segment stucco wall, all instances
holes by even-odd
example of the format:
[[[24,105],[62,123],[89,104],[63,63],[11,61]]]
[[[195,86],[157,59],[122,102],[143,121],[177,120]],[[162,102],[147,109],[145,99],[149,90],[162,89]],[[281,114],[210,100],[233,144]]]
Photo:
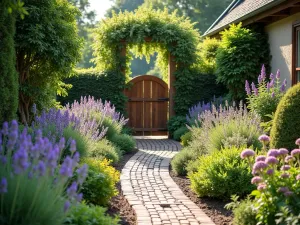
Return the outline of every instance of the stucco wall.
[[[292,77],[291,78],[292,50],[292,26],[293,22],[300,19],[300,12],[291,16],[271,24],[265,27],[265,29],[269,36],[269,41],[272,58],[271,62],[272,72],[276,73],[277,69],[280,69],[282,79],[287,79],[288,86],[290,86]]]

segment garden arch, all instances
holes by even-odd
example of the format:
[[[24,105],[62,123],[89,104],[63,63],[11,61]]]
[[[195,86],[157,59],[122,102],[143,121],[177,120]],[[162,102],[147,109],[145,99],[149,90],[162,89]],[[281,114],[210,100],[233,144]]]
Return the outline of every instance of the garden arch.
[[[164,11],[142,7],[132,12],[127,12],[117,14],[113,13],[112,17],[102,21],[100,25],[95,31],[96,37],[94,47],[97,65],[100,70],[112,70],[124,77],[123,83],[115,85],[121,85],[125,88],[126,84],[129,80],[131,56],[128,52],[129,50],[139,57],[145,57],[149,60],[151,55],[158,53],[157,60],[160,68],[164,76],[168,76],[169,102],[169,118],[175,115],[185,115],[192,102],[191,95],[195,92],[191,88],[193,81],[192,77],[197,69],[195,65],[198,61],[197,46],[200,40],[199,33],[189,19],[178,16],[174,11],[171,15],[166,8]]]

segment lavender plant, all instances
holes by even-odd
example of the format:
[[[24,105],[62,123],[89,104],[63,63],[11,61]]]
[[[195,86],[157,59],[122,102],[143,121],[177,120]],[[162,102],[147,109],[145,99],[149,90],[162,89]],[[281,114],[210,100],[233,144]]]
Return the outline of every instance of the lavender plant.
[[[278,149],[269,149],[266,155],[260,155],[255,157],[255,152],[251,149],[244,150],[241,154],[241,158],[247,160],[252,170],[253,177],[251,183],[257,185],[257,190],[252,193],[255,197],[252,206],[255,211],[258,224],[299,224],[300,204],[299,206],[300,198],[300,149],[294,149],[290,152],[284,148]],[[295,143],[300,148],[300,139],[297,139]],[[261,141],[269,140],[265,136]]]
[[[251,86],[246,79],[245,85],[245,89],[248,97],[247,96],[248,107],[250,111],[258,113],[261,117],[264,122],[270,121],[270,116],[275,112],[278,104],[285,92],[287,83],[285,79],[281,84],[280,77],[280,72],[278,69],[275,76],[271,73],[268,80],[266,76],[266,71],[264,65],[262,65],[261,73],[258,77],[258,88],[252,81]]]
[[[260,127],[260,117],[255,113],[248,113],[246,106],[241,102],[238,107],[234,104],[230,107],[226,101],[225,106],[220,105],[218,109],[213,105],[211,111],[207,110],[202,113],[198,116],[198,123],[201,124],[201,132],[198,139],[202,140],[204,146],[210,151],[215,149],[220,150],[221,148],[228,147],[228,143],[234,143],[238,140],[243,141],[235,146],[240,147],[245,144],[248,146],[254,145],[254,146],[259,148],[260,144],[257,140],[258,136],[262,131]],[[192,132],[198,128],[197,126],[193,126],[190,128]]]
[[[58,143],[52,143],[49,139],[42,136],[41,130],[34,130],[33,135],[28,134],[26,127],[20,132],[16,121],[12,121],[9,125],[6,121],[0,131],[0,224],[7,225],[13,225],[18,224],[22,225],[33,224],[53,225],[62,224],[63,221],[69,208],[82,198],[82,194],[78,193],[81,185],[84,181],[87,174],[87,166],[85,165],[77,169],[79,160],[79,154],[76,150],[76,145],[75,141],[71,141],[71,155],[66,157],[60,166],[61,156],[62,152],[65,146],[65,141],[63,137]],[[74,174],[76,169],[77,179],[68,187],[70,179]]]

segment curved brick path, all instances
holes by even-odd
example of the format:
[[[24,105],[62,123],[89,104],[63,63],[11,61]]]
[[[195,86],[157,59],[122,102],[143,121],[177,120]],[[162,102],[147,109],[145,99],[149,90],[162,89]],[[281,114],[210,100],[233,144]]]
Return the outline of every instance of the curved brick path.
[[[121,178],[122,191],[130,204],[136,212],[138,225],[164,224],[177,225],[186,224],[195,225],[197,224],[214,225],[210,218],[195,204],[186,197],[169,175],[169,166],[171,158],[179,151],[181,147],[179,143],[168,139],[155,140],[145,139],[137,140],[137,147],[139,150],[126,164],[122,171]]]

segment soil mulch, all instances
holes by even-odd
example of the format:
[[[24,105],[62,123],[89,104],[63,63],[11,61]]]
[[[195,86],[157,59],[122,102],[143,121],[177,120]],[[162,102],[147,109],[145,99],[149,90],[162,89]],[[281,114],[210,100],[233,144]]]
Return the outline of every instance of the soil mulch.
[[[124,196],[121,191],[121,185],[119,181],[117,184],[117,188],[119,192],[119,194],[111,199],[109,207],[107,213],[112,216],[114,216],[118,215],[121,221],[120,222],[121,225],[136,225],[136,216],[134,211]],[[113,166],[117,169],[117,170],[121,172],[121,171],[127,162],[138,150],[134,149],[132,152],[125,154],[118,164]]]
[[[190,185],[190,181],[188,178],[181,176],[176,176],[173,171],[172,172],[170,167],[170,175],[173,179],[174,181],[188,198],[200,207],[213,221],[216,225],[230,225],[232,221],[233,217],[231,211],[224,209],[224,206],[229,202],[224,202],[217,199],[207,198],[200,198],[191,190]]]

